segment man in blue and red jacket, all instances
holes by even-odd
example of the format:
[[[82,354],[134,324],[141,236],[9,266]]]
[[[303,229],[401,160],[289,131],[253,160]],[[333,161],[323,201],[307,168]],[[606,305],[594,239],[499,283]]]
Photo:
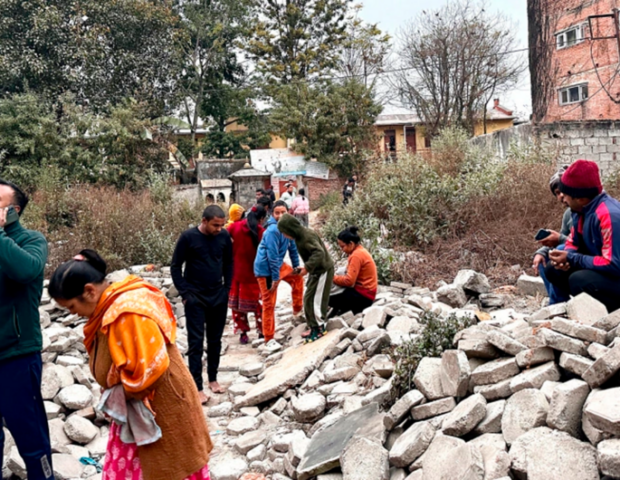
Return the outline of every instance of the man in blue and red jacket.
[[[562,175],[560,187],[565,202],[572,211],[573,227],[565,245],[564,251],[554,250],[549,255],[551,260],[545,270],[547,277],[563,300],[568,300],[570,295],[574,296],[584,292],[602,302],[610,312],[620,308],[620,202],[604,193],[597,164],[587,160],[577,160]]]

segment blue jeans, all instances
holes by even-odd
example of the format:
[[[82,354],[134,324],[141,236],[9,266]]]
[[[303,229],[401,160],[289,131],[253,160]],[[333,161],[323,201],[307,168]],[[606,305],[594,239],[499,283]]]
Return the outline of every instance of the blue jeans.
[[[541,263],[538,267],[539,274],[543,281],[549,296],[549,305],[553,305],[559,303],[567,302],[570,298],[570,296],[562,292],[558,291],[548,279],[545,270],[545,266]],[[556,250],[564,250],[564,245],[560,245]],[[549,258],[547,257],[545,262],[549,262]]]
[[[46,413],[44,407],[40,389],[41,385],[42,361],[40,352],[0,361],[0,467],[3,461],[4,434],[2,428],[2,418],[11,433],[19,452],[25,463],[29,480],[54,480],[51,459],[51,446]]]

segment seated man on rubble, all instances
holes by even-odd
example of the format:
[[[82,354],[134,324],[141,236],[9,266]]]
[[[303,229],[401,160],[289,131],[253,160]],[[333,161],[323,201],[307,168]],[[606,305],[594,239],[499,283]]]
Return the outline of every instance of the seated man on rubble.
[[[565,301],[574,296],[584,292],[603,303],[610,312],[620,308],[620,202],[603,192],[598,165],[594,162],[586,160],[577,160],[562,174],[560,188],[565,202],[572,211],[573,226],[563,250],[554,250],[549,253],[550,261],[545,270],[546,277],[553,285],[560,301]]]
[[[560,302],[553,286],[548,280],[545,275],[545,268],[549,259],[549,252],[554,248],[564,249],[564,245],[570,233],[572,226],[572,214],[570,208],[566,208],[563,214],[561,228],[560,232],[549,230],[550,234],[545,238],[539,241],[542,247],[537,250],[533,259],[533,267],[540,275],[545,285],[549,298],[549,306]],[[550,190],[553,195],[561,204],[565,206],[563,196],[560,190],[560,180],[562,175],[569,166],[564,166],[552,176],[549,183]]]

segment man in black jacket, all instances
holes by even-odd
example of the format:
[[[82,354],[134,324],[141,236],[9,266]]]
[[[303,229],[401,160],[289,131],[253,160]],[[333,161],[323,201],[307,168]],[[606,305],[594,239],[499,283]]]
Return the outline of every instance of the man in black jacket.
[[[14,438],[17,447],[26,467],[28,478],[32,480],[48,480],[53,478],[51,459],[51,446],[46,414],[40,389],[42,373],[42,337],[40,325],[39,306],[43,288],[44,272],[48,250],[47,241],[41,233],[24,229],[19,219],[29,201],[23,191],[13,184],[0,180],[0,477],[3,460],[4,435],[2,428],[3,419]]]
[[[204,348],[205,326],[208,347],[207,356],[207,369],[210,389],[215,393],[223,393],[223,389],[217,381],[221,350],[221,340],[226,321],[229,291],[231,287],[233,267],[231,238],[225,228],[225,213],[218,205],[211,205],[204,210],[201,225],[184,232],[179,239],[172,259],[171,270],[173,281],[184,301],[188,333],[188,347],[189,368],[199,391],[202,403],[208,402],[208,396],[204,393],[202,374],[203,369],[202,358]],[[185,263],[185,272],[181,269]]]

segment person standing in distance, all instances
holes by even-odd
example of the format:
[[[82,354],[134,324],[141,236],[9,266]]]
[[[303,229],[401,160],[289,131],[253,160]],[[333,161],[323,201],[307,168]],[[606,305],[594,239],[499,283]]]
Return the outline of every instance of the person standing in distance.
[[[210,205],[204,210],[201,224],[184,232],[179,239],[174,252],[171,267],[173,282],[183,299],[187,323],[189,368],[198,390],[202,404],[210,399],[204,392],[202,374],[203,368],[202,359],[204,348],[205,326],[208,347],[207,358],[207,369],[210,391],[223,394],[224,390],[217,381],[221,350],[221,341],[226,321],[229,294],[231,287],[233,272],[232,241],[225,228],[225,212],[218,205]],[[181,270],[185,263],[185,272]]]
[[[47,241],[41,233],[24,229],[19,220],[29,201],[25,193],[14,184],[0,180],[0,384],[0,468],[3,463],[4,434],[2,427],[3,420],[14,439],[19,452],[25,463],[29,480],[46,480],[53,479],[50,438],[46,414],[41,393],[42,361],[42,335],[40,325],[39,306],[43,288],[44,270],[48,253]]]

